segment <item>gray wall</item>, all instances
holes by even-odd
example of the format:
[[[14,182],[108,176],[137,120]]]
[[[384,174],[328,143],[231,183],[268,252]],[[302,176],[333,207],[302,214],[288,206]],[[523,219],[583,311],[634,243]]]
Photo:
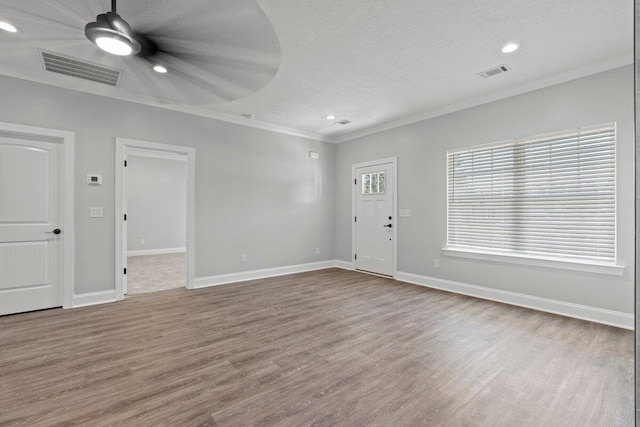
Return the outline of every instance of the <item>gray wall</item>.
[[[153,250],[162,249],[185,248],[186,244],[186,161],[129,155],[126,171],[127,217],[127,251]]]
[[[195,207],[196,277],[327,260],[333,259],[333,167],[334,145],[237,125],[210,119],[0,76],[0,91],[3,99],[12,101],[0,103],[0,121],[74,131],[76,136],[76,281],[75,294],[114,289],[114,183],[115,137],[196,147]],[[103,175],[103,186],[95,187],[86,185],[86,173],[94,173]],[[104,206],[104,218],[89,220],[89,206]],[[309,150],[320,152],[320,160],[309,159]],[[240,253],[248,254],[248,263],[240,264]],[[315,247],[321,247],[321,255],[315,255]]]
[[[633,312],[634,239],[633,150],[633,67],[628,66],[595,75],[375,134],[337,145],[336,150],[335,242],[337,259],[351,262],[351,164],[393,156],[398,156],[398,207],[412,209],[412,218],[398,218],[398,271],[433,277],[629,313]],[[523,137],[607,122],[618,122],[617,158],[618,200],[617,221],[618,255],[620,263],[627,266],[623,277],[461,259],[443,256],[441,250],[446,245],[446,152],[450,149]],[[433,269],[433,258],[440,258],[441,269]]]

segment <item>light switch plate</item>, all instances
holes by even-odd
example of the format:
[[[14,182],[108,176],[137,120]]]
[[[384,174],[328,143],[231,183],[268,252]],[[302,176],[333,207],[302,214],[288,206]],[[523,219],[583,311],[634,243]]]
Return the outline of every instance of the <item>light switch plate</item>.
[[[411,217],[411,209],[400,209],[399,212],[399,216],[402,217]]]
[[[103,207],[90,207],[90,218],[102,218],[103,216]]]

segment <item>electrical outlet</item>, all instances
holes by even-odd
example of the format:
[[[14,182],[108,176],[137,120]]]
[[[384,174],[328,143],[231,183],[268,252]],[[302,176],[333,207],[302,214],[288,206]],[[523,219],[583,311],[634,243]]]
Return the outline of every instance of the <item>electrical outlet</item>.
[[[436,258],[436,259],[433,260],[433,265],[435,269],[439,269],[440,267],[440,260]]]
[[[143,245],[145,244],[145,239],[143,238],[140,239],[140,244]]]
[[[247,262],[247,258],[246,254],[242,254],[240,257],[240,261],[241,263],[245,263]]]
[[[103,208],[101,207],[90,207],[89,217],[92,218],[102,218],[103,216]]]
[[[320,254],[320,248],[317,247],[315,250],[315,254],[318,255]]]

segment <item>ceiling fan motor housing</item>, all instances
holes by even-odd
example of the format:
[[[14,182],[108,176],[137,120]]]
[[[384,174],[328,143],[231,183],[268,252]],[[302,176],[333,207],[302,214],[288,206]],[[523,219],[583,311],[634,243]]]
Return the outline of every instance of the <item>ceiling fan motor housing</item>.
[[[131,54],[136,54],[140,52],[141,46],[134,36],[128,23],[115,12],[106,12],[108,13],[98,15],[95,22],[88,23],[85,27],[85,35],[91,42],[97,45],[97,40],[102,37],[120,41],[125,43],[131,47]]]

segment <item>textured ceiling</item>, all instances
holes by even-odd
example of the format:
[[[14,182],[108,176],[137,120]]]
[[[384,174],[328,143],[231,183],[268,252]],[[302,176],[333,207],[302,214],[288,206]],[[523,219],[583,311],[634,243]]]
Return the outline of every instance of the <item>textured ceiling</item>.
[[[99,94],[161,105],[170,108],[337,142],[369,132],[579,76],[633,62],[633,0],[547,0],[529,1],[410,0],[312,1],[288,0],[191,0],[187,2],[160,0],[119,0],[118,11],[134,28],[160,35],[162,26],[168,27],[162,39],[192,54],[167,65],[182,72],[158,76],[137,58],[109,57],[83,38],[83,25],[111,8],[108,0],[3,0],[0,18],[10,20],[22,30],[16,35],[1,33],[0,73]],[[43,71],[37,53],[37,48],[65,54],[125,70],[120,88],[111,88]],[[478,78],[477,73],[506,62],[512,71],[487,79]],[[519,41],[523,48],[507,56],[499,50],[508,41]],[[352,122],[344,126],[333,123],[345,119]],[[253,114],[254,120],[243,119],[242,114]],[[324,118],[330,113],[337,117],[332,122]]]

